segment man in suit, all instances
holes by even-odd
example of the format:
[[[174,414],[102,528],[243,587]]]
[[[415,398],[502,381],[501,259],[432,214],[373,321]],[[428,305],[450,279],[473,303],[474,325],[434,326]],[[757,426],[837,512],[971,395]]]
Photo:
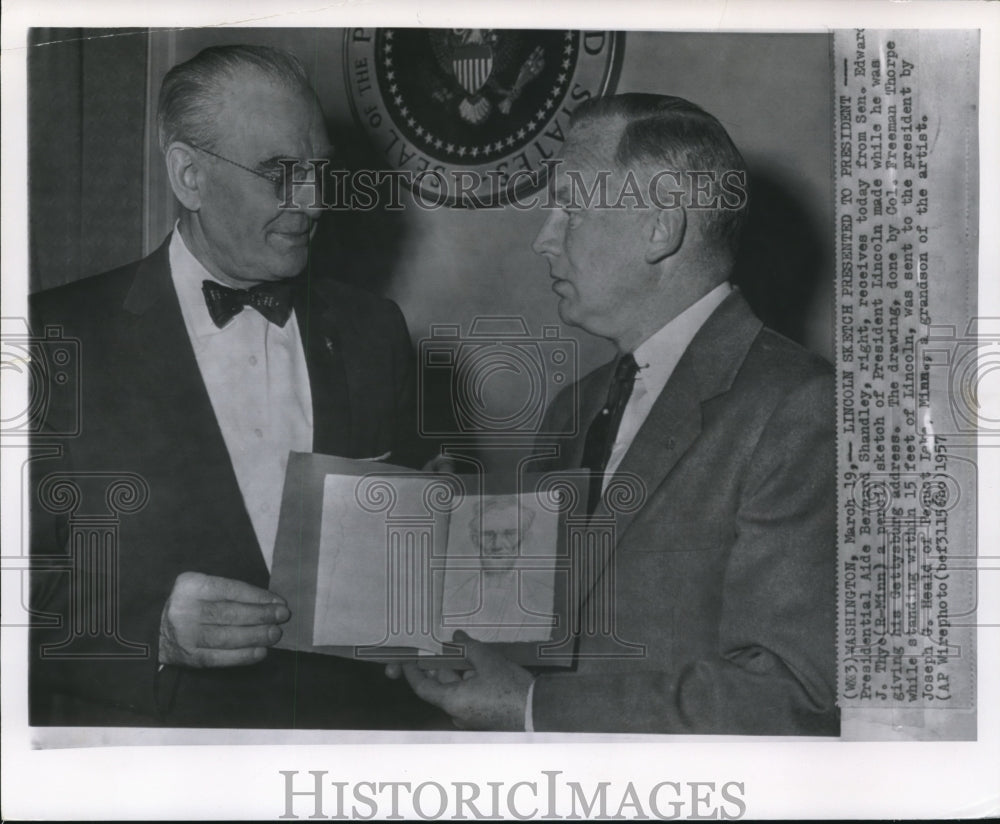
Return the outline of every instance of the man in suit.
[[[449,712],[460,727],[518,730],[744,734],[838,734],[835,700],[835,577],[834,396],[831,369],[825,362],[764,327],[730,283],[746,203],[744,161],[717,119],[685,100],[654,95],[624,95],[587,102],[576,111],[554,183],[559,209],[551,211],[533,246],[547,261],[562,320],[613,342],[620,355],[579,382],[580,410],[569,407],[573,394],[565,390],[550,407],[545,431],[560,431],[578,410],[583,432],[563,444],[555,468],[589,468],[592,510],[605,514],[613,484],[632,481],[644,496],[641,507],[615,515],[615,548],[596,579],[584,579],[582,613],[610,617],[611,632],[581,632],[574,671],[533,675],[479,642],[466,641],[475,674],[429,673],[407,665],[405,675],[418,694]],[[599,193],[602,174],[609,195]]]
[[[39,620],[31,645],[31,719],[37,724],[299,727],[422,727],[435,721],[405,689],[387,690],[377,665],[271,649],[290,613],[282,598],[267,590],[286,463],[290,450],[406,461],[413,427],[411,347],[402,315],[393,303],[324,278],[309,267],[309,246],[320,212],[304,207],[285,208],[281,160],[326,158],[330,147],[322,113],[301,64],[287,53],[263,46],[209,48],[166,74],[159,98],[159,140],[181,215],[173,232],[153,254],[137,263],[37,295],[32,300],[32,322],[38,330],[53,327],[80,342],[80,402],[54,391],[46,422],[51,431],[65,431],[60,422],[79,415],[81,434],[61,442],[61,458],[45,458],[45,435],[37,438],[32,546],[38,564],[46,557],[58,571],[34,573],[31,604]],[[82,545],[77,527],[97,511],[114,517],[116,547]],[[59,492],[75,488],[72,508]],[[118,478],[118,493],[104,489]]]

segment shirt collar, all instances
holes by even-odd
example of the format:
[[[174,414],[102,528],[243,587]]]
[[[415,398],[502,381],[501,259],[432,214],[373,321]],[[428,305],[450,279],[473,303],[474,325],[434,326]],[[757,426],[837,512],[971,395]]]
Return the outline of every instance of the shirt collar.
[[[179,220],[175,224],[169,247],[169,263],[172,277],[184,317],[188,321],[190,333],[198,339],[218,334],[233,325],[233,320],[221,329],[215,325],[209,314],[202,289],[203,280],[211,280],[224,285],[208,271],[189,249],[180,232]]]
[[[640,370],[639,376],[648,390],[656,392],[663,388],[686,349],[709,317],[731,292],[732,288],[728,282],[723,282],[705,295],[640,344],[633,353]]]

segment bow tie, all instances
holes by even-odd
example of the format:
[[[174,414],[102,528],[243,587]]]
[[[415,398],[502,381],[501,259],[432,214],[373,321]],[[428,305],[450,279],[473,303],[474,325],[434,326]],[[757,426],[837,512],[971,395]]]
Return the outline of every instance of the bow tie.
[[[252,307],[269,321],[282,328],[286,324],[292,309],[292,284],[287,281],[265,283],[246,290],[235,289],[223,286],[213,281],[205,280],[202,287],[209,313],[216,326],[221,328],[246,307]]]

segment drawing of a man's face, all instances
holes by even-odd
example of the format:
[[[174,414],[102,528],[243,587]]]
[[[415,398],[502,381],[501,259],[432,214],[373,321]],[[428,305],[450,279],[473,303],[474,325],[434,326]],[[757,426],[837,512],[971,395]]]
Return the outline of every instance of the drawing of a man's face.
[[[470,537],[480,552],[482,568],[489,572],[500,572],[512,569],[519,554],[520,546],[531,525],[535,513],[528,508],[520,512],[516,501],[487,500],[484,504],[476,506],[475,513],[469,524]]]

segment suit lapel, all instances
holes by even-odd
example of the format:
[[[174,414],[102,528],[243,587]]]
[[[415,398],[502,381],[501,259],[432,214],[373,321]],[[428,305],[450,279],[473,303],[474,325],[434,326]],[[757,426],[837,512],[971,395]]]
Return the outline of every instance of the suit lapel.
[[[644,497],[648,499],[699,435],[702,424],[701,401],[698,390],[698,383],[690,360],[683,359],[678,364],[619,466],[615,474],[631,474],[638,477]],[[617,513],[615,519],[618,544],[640,510]]]
[[[377,399],[391,391],[391,382],[384,372],[389,363],[372,350],[385,344],[374,329],[360,329],[350,301],[338,299],[334,283],[318,283],[300,291],[296,304],[296,312],[306,354],[313,404],[313,450],[318,453],[354,458],[373,457],[380,415],[365,414],[364,410],[380,409]]]
[[[666,478],[702,431],[702,404],[728,390],[762,326],[738,290],[734,289],[703,325],[685,351],[621,462],[617,472],[638,475],[648,499]],[[617,543],[621,543],[629,527],[642,510],[616,516]]]
[[[344,449],[351,442],[352,412],[346,364],[351,362],[349,354],[344,352],[345,342],[352,336],[341,334],[344,328],[339,317],[338,307],[313,287],[296,290],[295,311],[306,359],[311,391],[313,415],[313,452],[325,454],[345,454]]]
[[[704,324],[686,350],[664,387],[614,475],[630,474],[638,478],[647,502],[702,432],[702,404],[729,389],[762,325],[735,289]],[[597,586],[614,554],[620,551],[629,528],[645,509],[641,507],[633,512],[615,514],[614,550],[602,569],[595,569],[583,595],[585,602]],[[602,382],[586,388],[585,393],[589,400],[588,406],[593,406],[595,396],[599,399],[591,414],[592,419],[603,399],[598,387],[603,386],[605,393],[610,374],[608,370]],[[578,466],[585,436],[578,440],[574,465]],[[613,368],[609,363],[602,371]]]
[[[161,419],[148,429],[148,453],[169,452],[176,443],[198,444],[199,465],[190,467],[189,483],[201,488],[216,517],[207,523],[203,559],[207,568],[244,567],[246,580],[266,584],[268,573],[236,479],[235,473],[188,335],[170,273],[169,236],[160,248],[140,263],[122,308],[136,318],[135,353],[141,368],[135,370],[134,392],[151,399],[150,407]],[[257,551],[249,556],[241,547],[254,547]],[[214,533],[224,536],[224,540],[212,541]]]
[[[702,404],[729,389],[751,346],[762,326],[738,291],[734,290],[702,326],[678,363],[618,468],[618,473],[632,473],[641,480],[647,500],[666,478],[700,434],[702,425]],[[629,527],[642,510],[616,516],[617,544],[621,543]]]

